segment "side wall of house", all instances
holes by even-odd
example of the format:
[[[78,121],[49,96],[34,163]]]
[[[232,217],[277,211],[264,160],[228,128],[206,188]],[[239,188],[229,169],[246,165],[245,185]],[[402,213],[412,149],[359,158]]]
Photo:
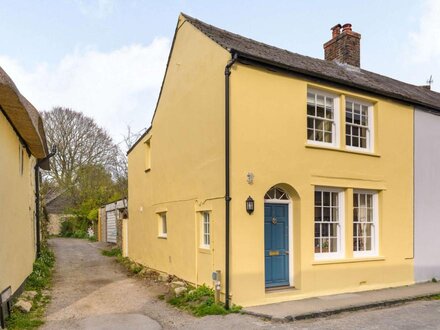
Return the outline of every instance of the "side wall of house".
[[[223,268],[224,260],[224,68],[231,55],[180,17],[179,26],[152,129],[129,154],[129,192],[128,253],[130,258],[145,265],[164,272],[175,275],[191,282],[212,284],[211,271]],[[201,211],[211,212],[211,249],[200,249],[200,225],[202,216]],[[167,229],[167,237],[159,237],[161,216],[166,213]]]
[[[1,147],[0,168],[0,291],[11,285],[14,293],[32,271],[32,267],[35,256],[35,227],[34,212],[35,208],[34,189],[34,171],[35,159],[28,156],[25,150],[23,160],[23,175],[20,174],[19,155],[19,149],[20,141],[4,114],[0,112],[0,143]]]
[[[434,278],[440,279],[440,241],[437,236],[440,231],[440,131],[440,116],[416,109],[415,114],[415,220],[415,280],[418,282],[428,281]]]
[[[49,220],[48,224],[48,228],[47,228],[49,236],[50,235],[59,235],[61,231],[61,224],[63,220],[64,216],[64,214],[53,214],[53,213],[48,215]]]
[[[232,200],[231,231],[231,290],[233,302],[243,305],[253,305],[330,294],[358,291],[410,284],[413,280],[413,107],[370,95],[317,83],[302,78],[273,72],[255,67],[238,64],[233,68],[231,76],[231,196]],[[279,185],[288,192],[293,200],[293,222],[290,228],[293,244],[289,257],[289,265],[293,265],[293,290],[270,291],[265,289],[264,224],[264,195],[273,185]],[[342,255],[332,260],[317,260],[314,255],[315,215],[314,199],[315,187],[326,187],[340,190],[345,200],[340,209]],[[329,92],[339,99],[339,115],[338,119],[340,146],[332,148],[309,144],[307,140],[307,88]],[[353,193],[355,189],[372,191],[378,195],[378,253],[373,256],[355,257],[353,251]],[[374,152],[370,154],[348,150],[345,146],[345,100],[349,97],[372,104],[374,140]],[[255,200],[255,212],[249,216],[245,209],[245,202],[249,195]],[[248,184],[246,175],[250,172],[254,174],[254,184]]]

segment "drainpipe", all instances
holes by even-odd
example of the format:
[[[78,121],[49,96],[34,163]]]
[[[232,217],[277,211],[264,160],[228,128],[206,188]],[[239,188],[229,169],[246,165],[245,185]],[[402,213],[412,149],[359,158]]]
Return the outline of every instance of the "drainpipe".
[[[225,308],[229,310],[230,304],[229,294],[230,290],[229,272],[230,260],[230,203],[231,199],[230,194],[230,80],[231,68],[238,58],[237,54],[232,52],[232,56],[225,67],[225,138]]]
[[[40,186],[40,174],[39,170],[42,163],[47,161],[56,154],[57,149],[56,146],[53,146],[51,151],[45,158],[37,160],[37,162],[34,168],[35,174],[34,172],[35,178],[35,194],[36,216],[36,235],[37,255],[37,259],[40,255],[41,253],[41,248],[40,225],[40,190],[39,192]]]

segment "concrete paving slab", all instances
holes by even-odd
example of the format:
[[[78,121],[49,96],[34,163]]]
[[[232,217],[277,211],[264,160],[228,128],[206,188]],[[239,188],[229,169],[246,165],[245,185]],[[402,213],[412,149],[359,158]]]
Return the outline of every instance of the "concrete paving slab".
[[[348,311],[389,306],[432,296],[440,295],[440,283],[433,283],[429,282],[408,286],[361,292],[334,295],[270,304],[244,308],[244,313],[273,320],[282,321],[289,321],[319,317],[323,317]]]

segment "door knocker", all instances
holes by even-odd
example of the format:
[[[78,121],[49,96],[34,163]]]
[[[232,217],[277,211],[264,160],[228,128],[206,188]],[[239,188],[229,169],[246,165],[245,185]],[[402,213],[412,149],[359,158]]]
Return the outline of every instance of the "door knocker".
[[[274,216],[272,219],[272,222],[275,226],[277,224],[277,220]]]

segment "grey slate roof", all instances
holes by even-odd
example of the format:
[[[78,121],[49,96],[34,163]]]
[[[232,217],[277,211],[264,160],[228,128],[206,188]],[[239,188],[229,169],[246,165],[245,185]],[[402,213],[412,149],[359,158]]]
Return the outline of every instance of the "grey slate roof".
[[[241,56],[247,57],[251,59],[283,68],[294,72],[329,81],[381,95],[404,101],[416,105],[435,110],[440,112],[440,93],[435,92],[423,87],[409,84],[381,75],[372,72],[348,65],[314,58],[295,53],[259,42],[227,31],[208,24],[182,13],[183,17],[195,27],[219,45],[227,50],[231,52],[236,52]]]

